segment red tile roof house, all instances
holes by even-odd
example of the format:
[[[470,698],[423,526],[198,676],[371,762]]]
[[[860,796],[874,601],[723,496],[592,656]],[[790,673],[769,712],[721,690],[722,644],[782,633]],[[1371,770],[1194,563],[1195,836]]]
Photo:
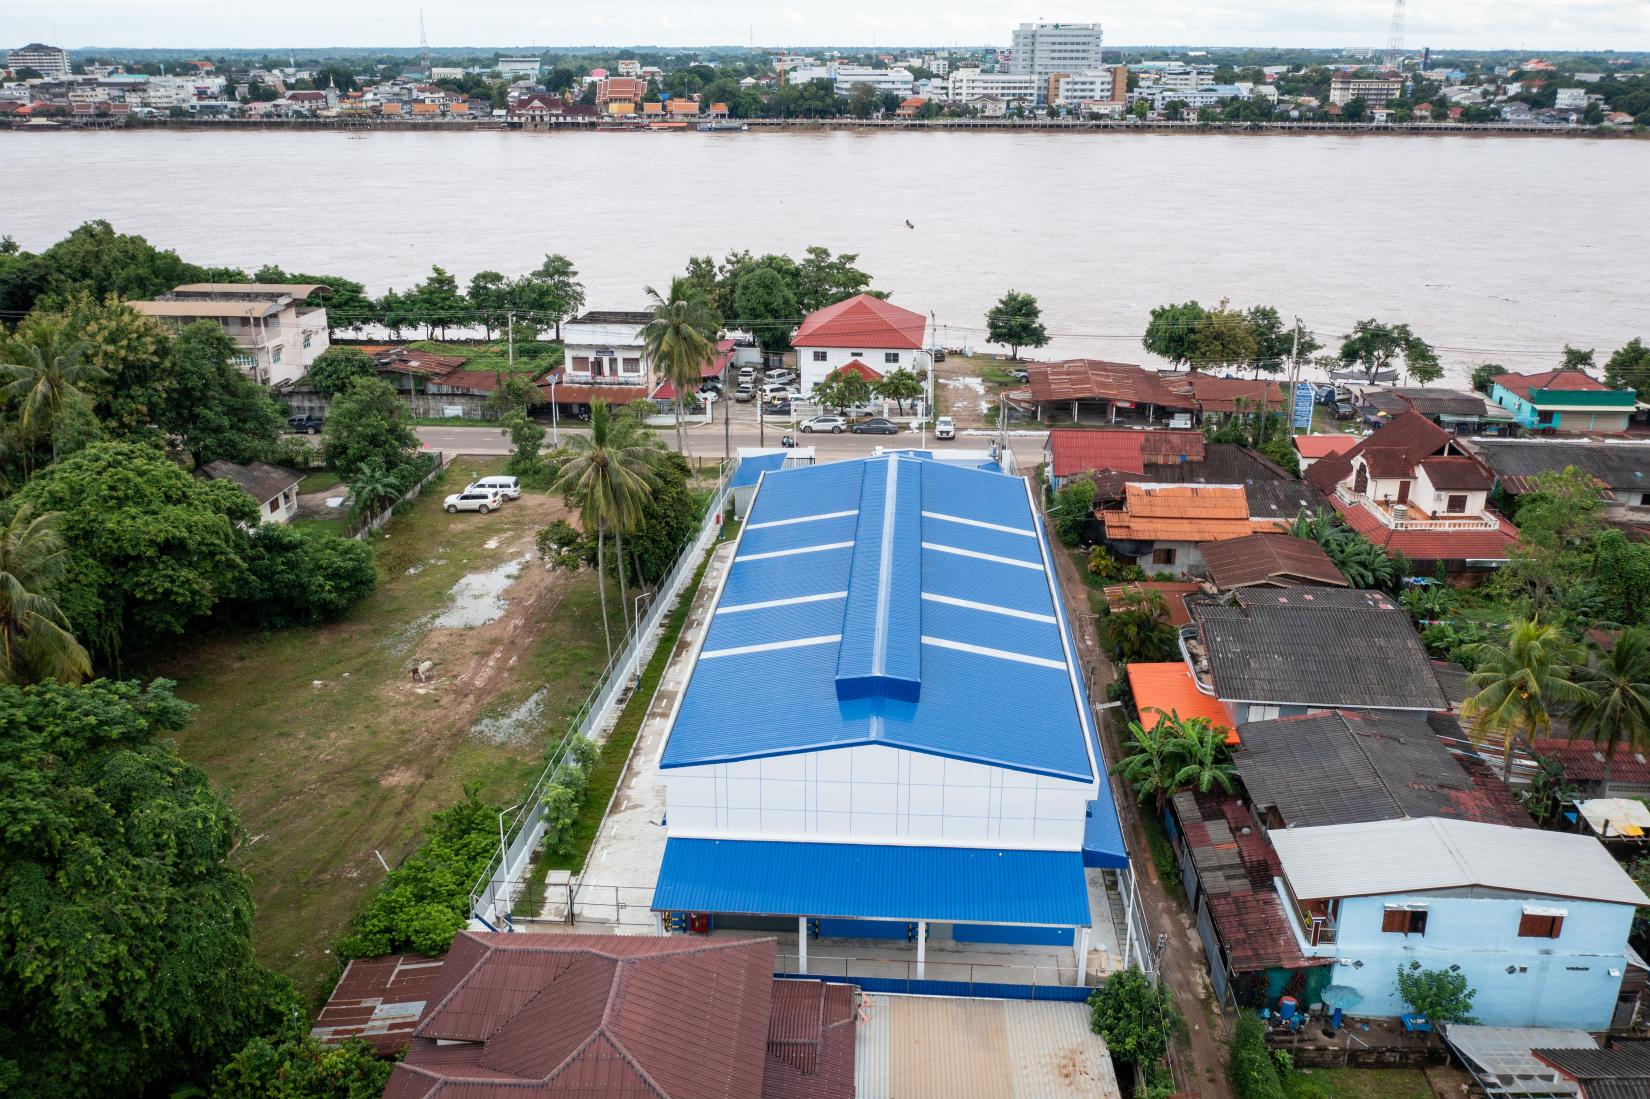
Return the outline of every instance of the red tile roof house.
[[[1058,428],[1050,430],[1045,449],[1052,485],[1056,491],[1076,474],[1112,472],[1145,475],[1147,464],[1160,465],[1201,461],[1205,454],[1205,441],[1201,432],[1184,430],[1102,429]]]
[[[927,317],[867,294],[861,294],[809,313],[791,339],[797,355],[800,390],[806,395],[832,372],[856,360],[882,375],[898,369],[915,370],[926,369],[930,364],[927,354]]]
[[[1448,573],[1478,573],[1501,566],[1517,538],[1517,528],[1487,505],[1493,478],[1455,437],[1413,410],[1397,416],[1348,451],[1318,460],[1306,471],[1305,479],[1325,493],[1347,524],[1374,543],[1408,558],[1417,574],[1431,573],[1440,561]]]
[[[668,937],[465,932],[456,938],[414,1031],[405,1060],[396,1066],[384,1099],[535,1099],[541,1097],[645,1096],[677,1099],[849,1099],[854,1093],[856,1018],[855,991],[849,985],[774,978],[775,952],[773,939],[711,940]]]

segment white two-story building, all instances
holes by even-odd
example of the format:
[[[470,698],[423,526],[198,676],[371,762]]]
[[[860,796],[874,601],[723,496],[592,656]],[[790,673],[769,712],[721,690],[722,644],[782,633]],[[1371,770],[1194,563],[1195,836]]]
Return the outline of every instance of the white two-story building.
[[[925,370],[931,362],[927,347],[927,317],[868,294],[860,294],[808,314],[791,340],[796,351],[801,392],[809,393],[831,373],[857,360],[879,376],[898,370]]]
[[[220,325],[238,347],[233,362],[257,381],[269,385],[294,382],[303,377],[309,367],[330,345],[328,321],[324,307],[306,304],[309,299],[330,293],[330,288],[321,284],[199,283],[181,285],[155,300],[127,302],[128,307],[178,329],[202,320]]]
[[[614,311],[592,310],[566,322],[562,326],[565,347],[563,377],[567,383],[579,386],[633,386],[645,391],[652,391],[652,365],[647,355],[642,332],[653,316],[647,311]]]

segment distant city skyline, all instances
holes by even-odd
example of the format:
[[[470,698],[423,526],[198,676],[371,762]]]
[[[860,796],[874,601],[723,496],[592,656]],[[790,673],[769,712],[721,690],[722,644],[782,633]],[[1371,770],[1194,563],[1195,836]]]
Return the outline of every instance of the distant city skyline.
[[[426,7],[425,20],[431,48],[539,45],[568,48],[646,44],[664,47],[857,45],[893,48],[1008,45],[1013,26],[1030,21],[1102,22],[1108,45],[1182,44],[1191,46],[1356,48],[1385,46],[1391,13],[1390,0],[1346,0],[1303,17],[1299,6],[1280,0],[1163,5],[1146,0],[1080,5],[1065,2],[1017,10],[983,0],[912,0],[895,6],[863,0],[773,5],[727,0],[689,7],[660,0],[637,0],[622,7],[565,5],[553,13],[532,0],[483,0],[467,5]],[[219,0],[171,0],[163,4],[110,0],[36,1],[10,10],[0,23],[1,47],[40,41],[65,47],[270,49],[402,47],[418,45],[418,8],[395,0],[289,0],[278,23],[266,18],[268,9],[225,5]],[[1404,40],[1411,49],[1605,50],[1650,51],[1650,0],[1459,0],[1443,3],[1410,3]]]

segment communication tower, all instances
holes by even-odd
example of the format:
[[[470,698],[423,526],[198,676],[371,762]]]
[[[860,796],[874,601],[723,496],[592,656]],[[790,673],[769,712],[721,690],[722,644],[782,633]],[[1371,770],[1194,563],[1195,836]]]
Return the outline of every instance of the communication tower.
[[[1395,0],[1385,55],[1385,63],[1388,67],[1397,69],[1401,65],[1403,48],[1405,13],[1405,0]]]

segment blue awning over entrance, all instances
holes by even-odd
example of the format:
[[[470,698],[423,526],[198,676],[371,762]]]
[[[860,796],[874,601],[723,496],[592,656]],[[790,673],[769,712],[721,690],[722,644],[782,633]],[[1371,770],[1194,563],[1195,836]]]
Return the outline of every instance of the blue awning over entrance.
[[[1060,852],[828,843],[749,841],[674,838],[668,840],[652,906],[655,911],[753,915],[829,917],[1074,927],[1090,925],[1083,856],[1077,851]]]
[[[1103,797],[1088,803],[1082,854],[1083,864],[1088,867],[1122,869],[1129,868],[1129,861],[1116,809],[1107,788]]]

